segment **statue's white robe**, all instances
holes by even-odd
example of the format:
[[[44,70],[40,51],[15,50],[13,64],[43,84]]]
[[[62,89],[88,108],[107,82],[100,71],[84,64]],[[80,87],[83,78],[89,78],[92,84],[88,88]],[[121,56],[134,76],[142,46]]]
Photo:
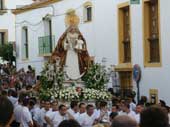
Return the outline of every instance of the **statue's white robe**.
[[[68,33],[67,36],[65,43],[65,49],[67,50],[66,61],[66,72],[69,77],[69,78],[74,79],[76,79],[80,77],[79,63],[78,60],[78,53],[75,51],[76,41],[78,37],[78,34],[76,33]]]

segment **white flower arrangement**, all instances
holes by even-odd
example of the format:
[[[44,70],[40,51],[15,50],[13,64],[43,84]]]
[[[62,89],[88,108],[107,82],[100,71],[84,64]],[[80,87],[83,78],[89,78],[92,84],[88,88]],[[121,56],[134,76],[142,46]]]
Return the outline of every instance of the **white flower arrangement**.
[[[110,100],[112,96],[111,95],[111,94],[104,89],[105,87],[105,85],[109,80],[106,69],[102,66],[100,64],[96,64],[90,67],[86,74],[85,75],[82,80],[85,82],[86,86],[86,88],[82,88],[74,87],[63,88],[63,83],[65,79],[65,74],[61,67],[57,66],[56,64],[46,63],[44,66],[44,68],[41,74],[42,74],[40,79],[41,85],[39,96],[42,99],[55,99],[67,101],[78,100],[86,101],[89,100]]]
[[[54,88],[56,87],[61,88],[63,87],[63,83],[65,79],[64,74],[64,73],[61,67],[56,65],[56,64],[49,63],[45,63],[44,68],[43,66],[43,71],[41,72],[41,76],[40,81],[43,88],[44,89],[53,87]]]
[[[39,97],[50,98],[52,99],[53,98],[60,100],[68,101],[77,100],[85,101],[86,100],[110,100],[112,96],[111,95],[110,93],[104,90],[97,90],[93,89],[85,88],[82,89],[81,93],[77,91],[77,88],[75,87],[67,87],[69,88],[57,89],[58,88],[52,89],[48,89],[40,92],[40,95],[44,95]]]
[[[85,100],[110,100],[111,98],[111,94],[104,90],[99,90],[86,88],[84,89],[83,90],[83,96]]]

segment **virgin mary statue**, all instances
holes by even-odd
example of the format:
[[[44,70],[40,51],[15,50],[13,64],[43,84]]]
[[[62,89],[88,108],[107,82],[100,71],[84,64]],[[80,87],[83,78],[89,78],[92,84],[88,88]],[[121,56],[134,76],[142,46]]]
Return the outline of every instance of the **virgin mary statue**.
[[[59,58],[60,60],[60,66],[64,67],[65,65],[66,69],[66,72],[69,78],[74,80],[79,78],[82,76],[89,66],[90,62],[90,58],[88,53],[87,48],[86,42],[82,35],[77,26],[73,25],[71,27],[70,25],[67,29],[59,39],[59,40],[55,49],[55,50],[52,55],[52,61],[55,62],[56,58]]]

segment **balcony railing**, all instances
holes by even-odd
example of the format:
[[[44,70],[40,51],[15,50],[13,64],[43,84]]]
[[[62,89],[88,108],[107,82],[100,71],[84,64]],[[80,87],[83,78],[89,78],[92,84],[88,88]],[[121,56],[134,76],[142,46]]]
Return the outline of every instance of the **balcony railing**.
[[[2,15],[8,12],[6,11],[8,10],[4,10],[0,9],[0,15]]]
[[[39,44],[39,55],[43,55],[43,56],[51,54],[53,49],[53,45],[55,41],[55,37],[53,36],[42,36],[44,37],[40,37],[38,38]]]

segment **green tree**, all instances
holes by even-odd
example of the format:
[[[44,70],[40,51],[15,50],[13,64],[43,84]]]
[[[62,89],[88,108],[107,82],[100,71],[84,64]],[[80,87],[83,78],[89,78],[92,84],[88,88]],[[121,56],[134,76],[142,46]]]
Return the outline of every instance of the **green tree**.
[[[14,62],[15,58],[13,55],[13,45],[11,44],[2,44],[4,45],[0,45],[0,57],[2,57],[2,59],[8,61],[12,63],[13,60]]]

